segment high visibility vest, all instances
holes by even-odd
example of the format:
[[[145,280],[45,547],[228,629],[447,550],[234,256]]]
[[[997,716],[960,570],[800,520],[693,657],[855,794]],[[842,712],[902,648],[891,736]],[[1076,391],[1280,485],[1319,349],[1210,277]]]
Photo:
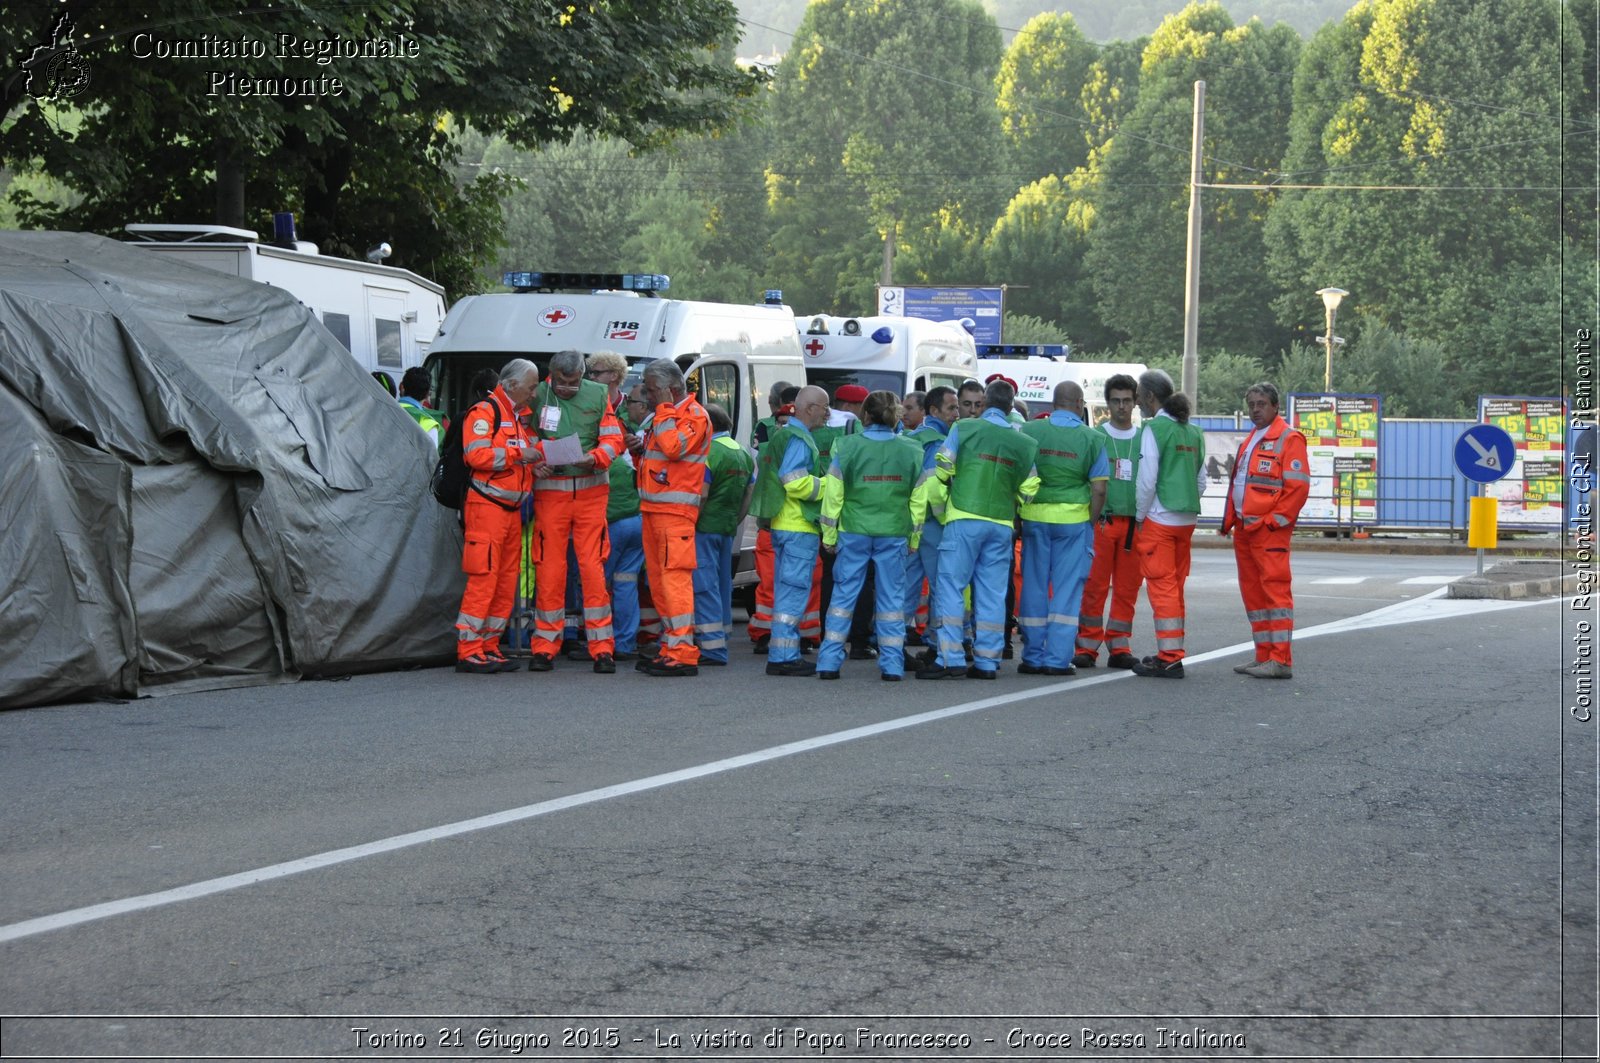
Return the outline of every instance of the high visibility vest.
[[[638,483],[641,512],[680,515],[692,521],[697,518],[701,504],[711,436],[709,417],[694,396],[688,394],[680,403],[657,406],[639,469]]]
[[[402,400],[400,404],[417,424],[422,431],[428,434],[431,441],[437,446],[440,441],[439,431],[442,426],[442,422],[433,411],[412,400]]]
[[[623,451],[621,424],[612,415],[609,390],[597,381],[582,380],[577,395],[569,399],[556,395],[548,379],[541,386],[530,404],[537,437],[542,440],[556,439],[576,434],[585,454],[601,449],[604,456],[593,470],[567,465],[553,467],[551,475],[540,480],[535,487],[539,491],[556,490],[574,491],[606,484],[608,480],[606,469]],[[551,428],[548,411],[555,411],[556,417]]]
[[[751,514],[769,523],[774,530],[818,532],[817,522],[820,514],[821,478],[815,475],[814,470],[818,457],[817,445],[811,434],[789,425],[782,428],[763,446],[758,464],[756,488],[752,499]],[[780,472],[786,453],[795,439],[804,444],[808,452],[808,465],[791,478],[791,484],[785,485]]]
[[[1020,430],[1040,445],[1035,463],[1042,484],[1030,505],[1070,504],[1087,507],[1090,501],[1089,474],[1097,456],[1104,450],[1104,437],[1082,424],[1071,427],[1057,425],[1048,420],[1035,420],[1025,424]]]
[[[903,437],[876,439],[863,434],[854,434],[838,440],[830,470],[836,468],[843,487],[843,500],[837,523],[839,530],[847,533],[877,536],[908,537],[912,530],[911,496],[921,476],[921,448]]]
[[[1037,442],[1013,428],[1001,426],[981,417],[960,420],[953,429],[957,436],[957,446],[949,488],[948,507],[988,519],[1010,523],[1016,516],[1016,496],[1024,481],[1032,475],[1038,448]],[[939,459],[942,467],[946,460],[942,450]]]
[[[729,435],[713,437],[708,457],[707,472],[707,492],[697,520],[697,531],[706,534],[732,535],[737,531],[739,512],[754,469],[754,458]]]
[[[1108,482],[1106,499],[1101,513],[1109,515],[1132,517],[1137,514],[1137,478],[1141,451],[1140,434],[1136,428],[1131,438],[1123,440],[1113,438],[1106,429],[1109,422],[1104,422],[1095,429],[1104,436],[1108,461],[1111,465],[1111,478]],[[1117,478],[1116,463],[1119,459],[1130,461],[1130,477],[1124,481]]]
[[[509,508],[520,506],[531,490],[533,479],[532,467],[519,460],[532,441],[515,413],[515,407],[502,387],[497,386],[487,399],[471,407],[464,416],[462,435],[462,457],[470,472],[470,490]]]
[[[1230,530],[1236,523],[1251,529],[1264,519],[1278,528],[1293,527],[1309,493],[1310,477],[1305,437],[1280,416],[1273,421],[1255,448],[1246,455],[1250,437],[1245,438],[1236,455],[1235,470],[1248,459],[1249,464],[1246,474],[1244,512],[1240,515],[1234,506],[1232,481],[1228,486],[1222,529]]]
[[[1172,512],[1195,514],[1200,512],[1198,477],[1204,457],[1204,432],[1196,426],[1178,422],[1175,418],[1158,416],[1145,420],[1145,426],[1154,434],[1158,449],[1159,461],[1157,480],[1157,495],[1163,507]]]

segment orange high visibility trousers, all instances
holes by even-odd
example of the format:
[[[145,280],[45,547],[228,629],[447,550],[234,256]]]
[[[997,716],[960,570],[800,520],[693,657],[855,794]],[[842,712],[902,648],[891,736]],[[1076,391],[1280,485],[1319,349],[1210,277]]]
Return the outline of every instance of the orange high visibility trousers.
[[[610,597],[605,576],[605,561],[609,551],[609,528],[606,518],[609,487],[605,484],[573,492],[553,490],[535,491],[535,605],[534,628],[530,642],[530,653],[555,656],[560,650],[564,634],[569,540],[576,558],[582,591],[585,636],[590,657],[614,652],[614,631]]]
[[[1138,594],[1142,580],[1140,557],[1135,549],[1126,549],[1132,516],[1111,516],[1108,521],[1095,524],[1093,558],[1079,611],[1080,623],[1076,647],[1077,652],[1096,656],[1103,642],[1111,655],[1131,653],[1131,636]],[[1105,612],[1108,593],[1110,597],[1109,617]]]
[[[469,490],[464,503],[465,540],[461,565],[467,579],[456,623],[459,660],[485,653],[499,653],[500,641],[507,628],[522,560],[522,525],[520,509],[507,510]]]
[[[682,515],[646,512],[643,516],[643,541],[648,577],[655,606],[660,614],[662,627],[659,659],[675,665],[698,665],[699,651],[694,639],[694,598],[693,577],[697,562],[694,520]]]
[[[1185,614],[1184,587],[1190,571],[1193,526],[1171,526],[1146,519],[1136,537],[1135,550],[1140,558],[1141,569],[1153,614],[1158,656],[1162,661],[1179,661],[1184,658]]]
[[[1275,660],[1287,666],[1292,666],[1293,597],[1289,546],[1291,534],[1290,530],[1274,528],[1264,519],[1255,529],[1236,528],[1233,535],[1240,591],[1252,631],[1256,662]]]

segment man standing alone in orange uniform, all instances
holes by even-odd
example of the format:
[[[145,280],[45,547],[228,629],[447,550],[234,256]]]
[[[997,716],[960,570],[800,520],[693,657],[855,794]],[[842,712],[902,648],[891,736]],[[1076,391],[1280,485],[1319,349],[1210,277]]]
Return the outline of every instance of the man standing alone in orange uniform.
[[[1234,667],[1236,672],[1258,678],[1292,678],[1293,609],[1290,557],[1290,544],[1295,524],[1310,491],[1310,477],[1305,438],[1279,415],[1279,393],[1273,384],[1262,382],[1246,390],[1245,403],[1255,431],[1241,444],[1219,534],[1233,534],[1239,586],[1255,642],[1255,662]]]
[[[641,382],[654,409],[654,417],[640,454],[638,483],[647,573],[655,605],[662,618],[661,648],[658,657],[635,666],[646,674],[661,677],[697,676],[699,652],[695,643],[693,578],[696,567],[696,523],[703,496],[712,435],[707,412],[687,390],[682,372],[670,358],[662,358],[647,365]]]
[[[518,358],[506,364],[492,393],[464,413],[462,455],[470,480],[463,507],[465,534],[462,567],[467,579],[456,624],[458,635],[457,672],[484,673],[514,670],[517,666],[505,658],[498,647],[508,622],[521,562],[522,506],[534,481],[530,463],[537,460],[530,440],[517,415],[538,385],[538,370],[532,362]]]

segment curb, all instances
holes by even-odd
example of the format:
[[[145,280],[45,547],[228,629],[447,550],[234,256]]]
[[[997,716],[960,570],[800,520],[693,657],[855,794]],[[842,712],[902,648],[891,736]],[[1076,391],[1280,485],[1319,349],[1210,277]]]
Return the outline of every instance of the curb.
[[[1484,575],[1465,577],[1447,586],[1447,597],[1451,599],[1481,599],[1508,600],[1569,594],[1578,591],[1580,572],[1562,571],[1559,563],[1543,560],[1515,560],[1500,563],[1485,571]]]

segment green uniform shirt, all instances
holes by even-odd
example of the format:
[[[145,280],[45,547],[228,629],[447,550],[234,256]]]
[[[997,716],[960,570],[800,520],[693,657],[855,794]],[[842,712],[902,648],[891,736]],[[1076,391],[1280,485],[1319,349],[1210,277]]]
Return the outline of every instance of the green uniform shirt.
[[[845,437],[836,444],[824,488],[821,524],[824,545],[835,545],[840,532],[885,537],[909,538],[919,531],[925,514],[925,486],[921,484],[922,448],[904,438],[885,434],[883,429]]]
[[[585,379],[581,381],[578,393],[571,400],[556,395],[547,378],[540,386],[531,405],[536,437],[542,440],[561,438],[576,433],[585,453],[593,452],[600,442],[600,425],[610,409],[609,390],[597,381]],[[558,466],[551,469],[555,476],[579,477],[592,475],[592,471],[574,466]],[[547,428],[547,409],[557,410],[559,415],[554,428]],[[614,450],[620,452],[622,445],[621,437],[613,437],[610,441]]]
[[[755,465],[754,458],[727,433],[713,436],[707,460],[707,492],[699,513],[696,526],[697,533],[731,535],[737,531],[740,513]]]
[[[1116,439],[1109,434],[1107,420],[1094,429],[1106,437],[1106,455],[1111,467],[1111,476],[1107,486],[1107,495],[1102,512],[1108,515],[1134,517],[1137,511],[1137,489],[1136,485],[1141,451],[1139,430],[1135,428],[1130,439]],[[1118,478],[1118,461],[1128,461],[1127,479]]]
[[[1008,525],[1015,521],[1017,498],[1031,498],[1040,482],[1034,466],[1039,445],[1035,441],[1014,428],[981,417],[960,420],[950,431],[957,441],[953,449],[948,436],[936,458],[937,476],[950,485],[945,522],[966,518],[987,520]]]
[[[767,520],[773,530],[819,533],[818,522],[821,505],[821,479],[814,472],[817,456],[816,443],[810,432],[792,422],[774,434],[763,448],[757,464],[757,478],[750,512],[760,520]],[[808,464],[785,475],[780,472],[791,442],[797,438],[808,449]]]
[[[1203,430],[1191,424],[1183,424],[1172,418],[1158,416],[1145,421],[1146,428],[1154,435],[1160,456],[1157,478],[1156,494],[1162,506],[1176,513],[1198,514],[1200,510],[1200,496],[1197,482],[1205,451]]]
[[[1038,442],[1039,450],[1035,462],[1041,485],[1031,502],[1021,506],[1020,516],[1024,519],[1046,523],[1070,524],[1086,522],[1090,516],[1091,480],[1105,450],[1105,437],[1080,421],[1070,426],[1055,424],[1053,414],[1051,419],[1034,420],[1025,424],[1019,431]]]

